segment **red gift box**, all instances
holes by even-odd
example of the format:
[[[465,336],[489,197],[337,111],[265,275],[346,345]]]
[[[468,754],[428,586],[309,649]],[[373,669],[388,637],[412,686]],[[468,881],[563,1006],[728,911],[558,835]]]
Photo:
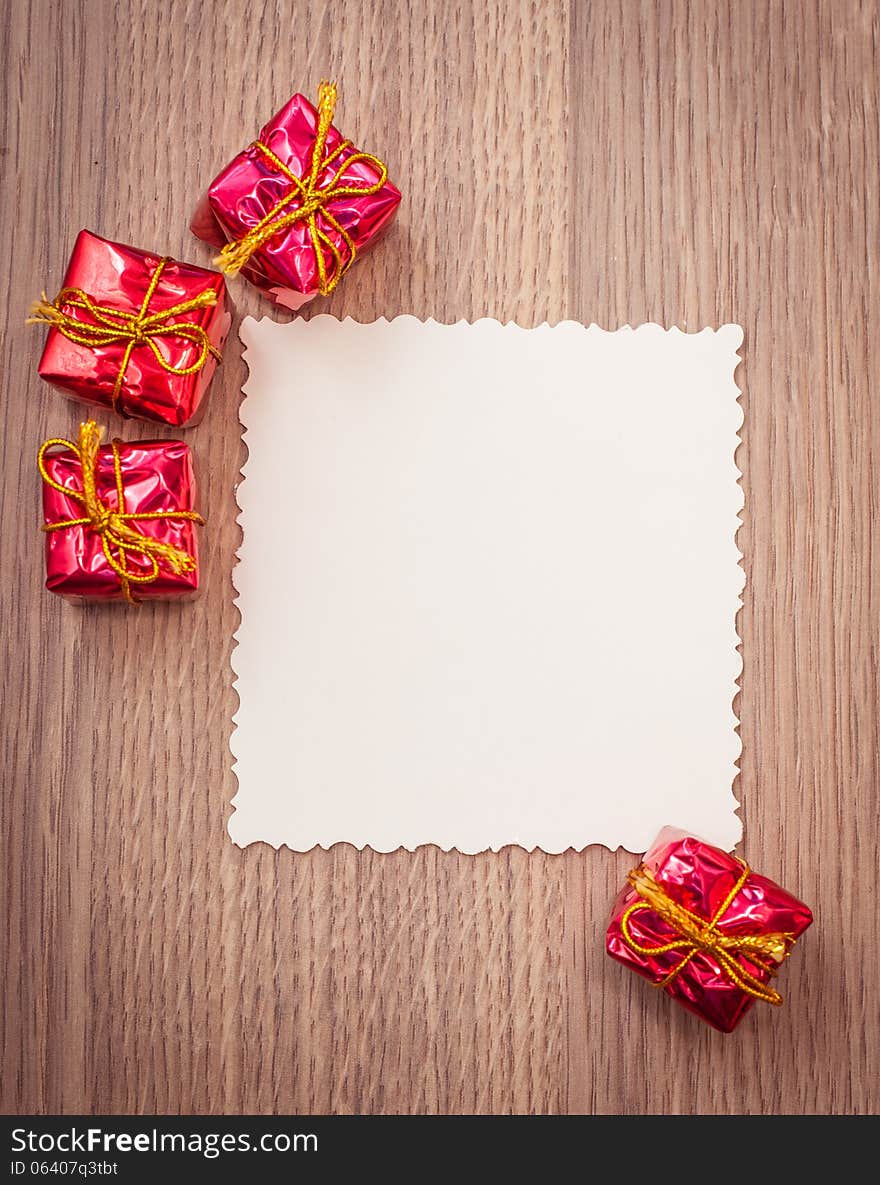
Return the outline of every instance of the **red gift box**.
[[[745,862],[683,832],[668,828],[663,830],[615,902],[606,938],[606,951],[613,958],[638,972],[716,1029],[730,1033],[757,999],[780,1005],[783,1001],[771,981],[795,942],[813,921],[809,908],[772,881],[751,871]]]
[[[214,180],[192,218],[192,233],[222,250],[215,263],[228,274],[241,273],[283,305],[295,310],[319,295],[328,295],[358,256],[392,223],[402,194],[387,178],[387,168],[377,157],[358,151],[332,125],[337,89],[331,84],[321,83],[317,110],[303,94],[297,94],[264,126],[257,141],[236,156]]]
[[[194,509],[196,489],[190,450],[182,441],[143,441],[99,446],[101,430],[92,420],[81,425],[78,443],[56,438],[43,443],[37,459],[42,478],[46,541],[46,588],[69,598],[136,601],[142,599],[192,598],[198,587],[198,562],[195,526],[204,521]]]
[[[63,391],[89,403],[108,406],[125,417],[163,422],[178,427],[194,421],[217,365],[231,324],[225,281],[220,273],[112,242],[83,229],[77,237],[61,291],[51,303],[45,297],[34,305],[29,323],[45,323],[50,327],[39,367],[40,376]]]

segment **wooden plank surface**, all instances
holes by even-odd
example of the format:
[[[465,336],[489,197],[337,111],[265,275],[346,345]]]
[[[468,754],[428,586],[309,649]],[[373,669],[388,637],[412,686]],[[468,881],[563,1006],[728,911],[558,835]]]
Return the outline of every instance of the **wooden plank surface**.
[[[17,0],[0,13],[4,82],[0,282],[4,370],[2,519],[3,691],[4,1110],[156,1112],[863,1112],[877,1110],[880,1061],[875,885],[878,872],[877,633],[878,388],[878,5],[855,0],[638,3],[634,0],[370,0],[330,3]],[[785,1009],[758,1008],[733,1038],[713,1034],[604,957],[601,940],[610,902],[632,860],[625,852],[459,854],[235,849],[224,831],[230,796],[231,637],[236,621],[230,577],[238,537],[233,490],[242,456],[236,410],[245,369],[231,347],[204,423],[188,434],[204,477],[206,594],[197,606],[75,609],[43,593],[35,449],[45,436],[74,432],[80,410],[43,386],[35,373],[42,334],[21,324],[33,295],[57,286],[79,227],[204,263],[211,254],[186,229],[199,190],[295,88],[312,91],[325,73],[341,81],[340,125],[364,147],[382,153],[406,196],[396,232],[352,273],[324,309],[363,320],[405,312],[446,321],[487,315],[528,325],[570,317],[609,326],[652,320],[691,329],[736,320],[743,325],[745,523],[739,535],[749,582],[741,615],[744,854],[816,907],[817,922],[784,972]],[[270,307],[238,283],[239,312],[264,314]]]

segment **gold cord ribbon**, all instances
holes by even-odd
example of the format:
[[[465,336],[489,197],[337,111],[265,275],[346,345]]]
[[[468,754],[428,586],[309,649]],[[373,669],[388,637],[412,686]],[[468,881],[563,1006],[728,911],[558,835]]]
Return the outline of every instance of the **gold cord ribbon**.
[[[128,524],[132,522],[151,520],[186,520],[203,524],[205,519],[194,511],[176,510],[145,512],[125,512],[124,491],[120,457],[117,442],[112,442],[112,447],[117,504],[115,509],[102,502],[96,490],[98,450],[103,430],[92,420],[81,424],[78,443],[59,438],[47,440],[39,450],[37,464],[43,481],[54,489],[80,503],[86,511],[82,517],[62,520],[44,525],[41,530],[48,532],[83,526],[100,536],[103,552],[108,564],[119,577],[125,599],[134,604],[130,585],[151,583],[160,575],[160,560],[178,574],[195,570],[196,562],[185,550],[143,534]],[[76,455],[80,461],[82,473],[82,492],[74,490],[55,481],[48,473],[45,463],[45,454],[54,447],[62,447]],[[146,573],[131,570],[128,565],[128,553],[140,556],[149,562],[150,570]]]
[[[674,951],[681,952],[683,957],[667,976],[657,986],[664,987],[677,977],[698,952],[710,954],[730,981],[753,998],[777,1005],[784,1003],[782,996],[747,970],[735,956],[739,954],[771,974],[775,974],[776,966],[783,961],[794,941],[794,936],[787,933],[744,935],[731,935],[718,931],[717,926],[748,879],[751,871],[745,861],[739,860],[742,870],[740,877],[711,919],[706,920],[671,899],[644,864],[629,873],[628,880],[641,898],[625,909],[620,925],[624,941],[636,953],[647,956],[655,956]],[[642,909],[650,909],[681,936],[664,944],[649,947],[639,943],[631,933],[630,920],[633,914]]]
[[[329,295],[356,258],[356,248],[351,236],[327,208],[328,204],[347,196],[366,196],[377,193],[387,182],[387,168],[379,158],[365,152],[355,152],[339,165],[326,185],[318,186],[319,177],[351,143],[345,140],[325,155],[326,139],[333,119],[338,91],[333,83],[321,81],[318,95],[318,123],[309,172],[305,178],[300,178],[259,139],[252,144],[292,183],[293,188],[244,236],[227,244],[213,261],[225,274],[236,275],[255,252],[270,239],[297,222],[306,222],[319,273],[319,293],[323,296]],[[367,162],[377,170],[380,178],[372,184],[340,183],[342,175],[356,162]],[[348,249],[348,260],[343,264],[340,248],[318,225],[319,214],[335,231]],[[332,270],[328,273],[322,245],[328,249],[333,259]],[[288,208],[298,200],[298,205],[292,209]]]
[[[125,342],[125,349],[113,390],[111,403],[115,412],[121,394],[125,375],[132,353],[137,346],[146,345],[151,349],[159,366],[169,374],[183,376],[200,371],[210,355],[220,362],[221,352],[211,343],[203,326],[190,322],[173,320],[180,315],[216,305],[217,295],[212,291],[205,291],[192,298],[151,314],[149,306],[168,260],[163,257],[154,270],[139,311],[135,313],[97,304],[88,294],[78,287],[64,287],[52,302],[48,301],[45,293],[33,304],[27,324],[47,324],[53,326],[69,340],[92,349]],[[199,350],[196,360],[188,366],[177,366],[167,360],[158,345],[158,338],[176,337],[189,342]],[[86,311],[92,317],[91,321],[77,319],[65,310],[70,308]]]

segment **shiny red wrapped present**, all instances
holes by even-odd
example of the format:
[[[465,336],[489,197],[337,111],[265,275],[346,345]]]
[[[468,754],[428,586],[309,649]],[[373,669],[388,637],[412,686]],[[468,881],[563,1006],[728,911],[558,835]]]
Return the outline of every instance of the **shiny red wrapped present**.
[[[50,328],[38,370],[42,378],[78,399],[110,407],[125,417],[163,422],[178,427],[196,421],[231,324],[225,281],[220,273],[112,242],[83,229],[77,238],[61,290],[52,302],[44,297],[34,304],[29,322],[47,324]]]
[[[37,458],[42,479],[46,540],[46,588],[58,594],[76,599],[125,600],[191,598],[198,588],[198,565],[195,526],[204,522],[194,508],[196,489],[190,450],[185,443],[176,440],[100,443],[101,430],[93,421],[81,424],[78,442],[54,438],[43,443]]]
[[[337,88],[326,81],[320,85],[317,110],[303,94],[296,94],[261,131],[258,139],[232,160],[214,180],[192,218],[192,229],[196,236],[222,249],[215,262],[226,274],[241,273],[282,305],[294,311],[318,295],[328,295],[357,258],[393,222],[402,194],[388,179],[386,165],[375,156],[357,150],[332,126]]]
[[[784,1001],[771,982],[797,939],[813,921],[810,909],[772,881],[751,871],[744,861],[683,832],[668,828],[662,831],[638,868],[634,869],[614,905],[606,939],[606,951],[613,958],[638,972],[716,1029],[730,1033],[756,1000],[779,1005]]]

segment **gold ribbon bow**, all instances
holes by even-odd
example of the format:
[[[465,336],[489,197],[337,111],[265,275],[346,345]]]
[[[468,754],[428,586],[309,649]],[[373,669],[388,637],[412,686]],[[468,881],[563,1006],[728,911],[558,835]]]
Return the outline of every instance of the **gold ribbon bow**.
[[[682,952],[683,957],[668,975],[657,986],[662,987],[674,980],[698,952],[710,954],[730,981],[753,998],[777,1005],[783,1004],[783,997],[748,971],[735,956],[739,954],[771,974],[775,974],[776,966],[784,960],[794,942],[794,936],[788,933],[777,933],[746,935],[731,935],[718,931],[717,926],[751,874],[745,861],[739,860],[742,870],[740,877],[711,919],[702,918],[671,899],[644,864],[629,873],[628,880],[641,898],[625,909],[620,926],[624,941],[636,953],[647,956],[655,956],[674,951]],[[649,908],[681,936],[664,944],[650,947],[640,944],[632,934],[629,923],[633,913]]]
[[[323,296],[329,295],[356,258],[356,248],[351,236],[327,208],[328,204],[347,196],[366,196],[377,193],[387,182],[387,167],[378,157],[362,152],[355,152],[339,165],[327,183],[319,187],[318,178],[351,144],[346,139],[325,155],[326,139],[333,119],[337,97],[336,85],[322,80],[318,94],[318,123],[309,172],[305,178],[300,178],[259,139],[252,144],[292,183],[292,189],[244,236],[227,244],[213,261],[225,274],[236,275],[255,252],[270,239],[296,222],[303,221],[307,226],[319,273],[319,293]],[[340,179],[353,163],[368,162],[379,172],[379,179],[372,184],[340,183]],[[335,231],[348,249],[348,260],[343,264],[341,250],[318,225],[319,214]],[[332,269],[328,275],[322,245],[328,249],[333,259]],[[295,208],[288,208],[297,201]]]
[[[54,489],[80,503],[85,511],[84,516],[46,524],[42,531],[50,532],[82,526],[90,529],[100,536],[103,552],[108,564],[119,577],[125,599],[134,604],[130,585],[151,583],[160,575],[160,560],[178,574],[195,570],[196,562],[187,551],[143,534],[128,524],[137,521],[173,519],[204,523],[203,517],[194,511],[176,510],[145,512],[125,512],[124,491],[120,457],[116,440],[112,445],[117,504],[115,509],[102,502],[96,490],[96,470],[102,429],[92,420],[81,424],[78,443],[59,438],[47,440],[39,450],[37,464],[43,481]],[[63,447],[78,456],[82,471],[82,492],[74,490],[55,481],[45,467],[45,454],[54,447]],[[148,572],[131,571],[127,561],[129,553],[140,556],[151,564]]]
[[[151,349],[160,367],[169,374],[184,376],[200,371],[210,355],[220,362],[221,353],[210,341],[206,331],[201,325],[186,321],[174,321],[180,315],[216,305],[217,294],[210,290],[162,310],[150,314],[149,306],[168,260],[163,258],[154,270],[139,311],[135,313],[97,304],[88,294],[78,287],[64,287],[52,302],[48,301],[45,293],[33,304],[27,324],[50,324],[72,342],[91,348],[125,343],[125,349],[112,394],[112,408],[116,410],[128,365],[133,351],[137,346],[146,345]],[[167,360],[158,345],[158,339],[171,336],[186,340],[199,350],[196,360],[188,366],[177,366]],[[84,310],[92,317],[91,321],[77,319],[64,310],[70,308]]]

